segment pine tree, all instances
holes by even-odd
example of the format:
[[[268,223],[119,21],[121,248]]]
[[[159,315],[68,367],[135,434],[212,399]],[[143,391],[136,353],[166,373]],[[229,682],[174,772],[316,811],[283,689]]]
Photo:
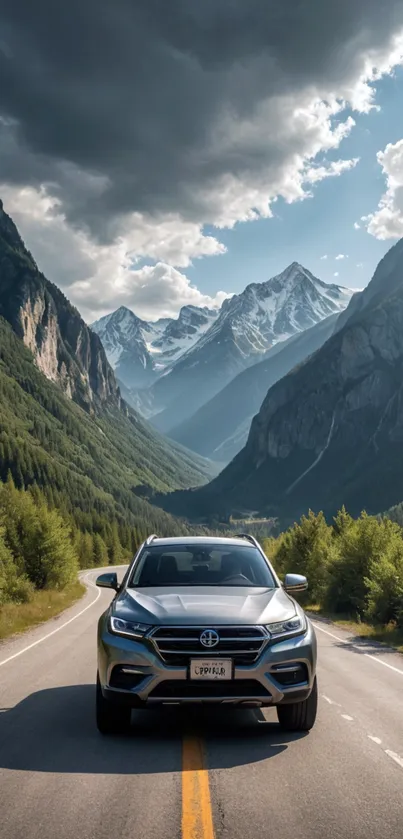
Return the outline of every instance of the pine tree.
[[[94,536],[93,544],[94,550],[93,558],[94,556],[94,563],[93,563],[95,567],[106,567],[109,563],[108,550],[100,534],[96,533]]]
[[[41,578],[36,585],[40,588],[63,588],[77,577],[78,567],[78,558],[71,540],[69,529],[57,512],[42,506],[38,511],[38,523],[37,546]]]
[[[28,602],[32,595],[33,588],[26,575],[19,575],[14,560],[12,553],[5,541],[5,529],[0,526],[0,606],[6,602],[13,601],[19,603]]]
[[[122,547],[119,539],[117,523],[115,521],[112,526],[111,540],[108,546],[108,550],[109,562],[112,565],[118,565],[122,562],[123,554]]]

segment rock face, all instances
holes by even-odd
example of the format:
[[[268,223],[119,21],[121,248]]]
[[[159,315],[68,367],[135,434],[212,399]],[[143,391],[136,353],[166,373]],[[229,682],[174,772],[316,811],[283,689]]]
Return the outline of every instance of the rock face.
[[[369,286],[359,295],[355,296],[332,337],[311,357],[275,384],[268,392],[259,412],[253,421],[247,445],[218,478],[192,497],[192,511],[197,507],[209,515],[213,512],[257,511],[279,516],[284,523],[312,508],[332,514],[344,503],[352,513],[383,511],[403,499],[403,239],[381,261]]]
[[[295,261],[280,274],[263,283],[250,284],[242,293],[224,301],[219,316],[188,353],[182,356],[172,369],[157,381],[144,396],[144,404],[149,414],[155,413],[151,420],[159,430],[168,433],[194,413],[228,384],[237,374],[263,359],[268,350],[278,343],[309,328],[332,314],[341,312],[348,304],[353,291],[324,283]],[[141,401],[138,405],[141,411]]]
[[[31,254],[27,251],[11,218],[6,214],[0,200],[0,313],[12,326],[16,333],[33,353],[37,366],[50,379],[60,385],[65,393],[88,411],[92,410],[95,400],[108,401],[120,406],[121,400],[119,389],[99,338],[88,328],[76,309],[72,306],[59,289],[47,280],[39,270]]]

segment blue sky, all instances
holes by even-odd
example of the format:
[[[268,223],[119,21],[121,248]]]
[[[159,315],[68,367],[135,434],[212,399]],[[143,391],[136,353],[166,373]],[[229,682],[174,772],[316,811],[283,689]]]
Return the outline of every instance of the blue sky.
[[[385,178],[376,157],[377,152],[384,149],[388,143],[395,143],[403,137],[403,69],[398,68],[392,76],[387,76],[376,84],[376,103],[380,110],[372,110],[368,115],[352,114],[356,124],[350,134],[328,159],[360,157],[360,162],[355,168],[337,177],[325,179],[313,187],[314,197],[291,205],[279,200],[273,207],[275,214],[273,218],[237,224],[233,230],[219,230],[218,237],[228,248],[227,254],[196,260],[186,272],[191,282],[206,294],[214,294],[218,288],[238,293],[250,282],[261,282],[281,271],[292,261],[298,261],[322,279],[358,289],[368,283],[380,259],[392,245],[393,241],[381,241],[368,234],[365,228],[354,230],[354,223],[375,210],[385,189]],[[341,253],[348,254],[348,259],[335,261],[335,256]],[[329,256],[327,260],[320,260],[325,253]],[[333,277],[337,270],[340,276]]]

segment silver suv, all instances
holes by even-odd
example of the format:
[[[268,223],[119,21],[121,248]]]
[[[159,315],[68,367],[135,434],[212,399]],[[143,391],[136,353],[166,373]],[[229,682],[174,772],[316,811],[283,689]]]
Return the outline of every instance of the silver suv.
[[[121,732],[130,726],[131,709],[154,706],[158,704],[217,703],[240,707],[276,706],[280,725],[286,730],[305,731],[314,725],[317,707],[316,638],[311,623],[291,594],[308,588],[304,577],[288,573],[283,585],[254,537],[242,535],[235,538],[159,538],[151,535],[136,554],[119,586],[116,573],[101,574],[96,585],[115,590],[116,595],[98,623],[98,666],[96,700],[96,718],[99,731],[104,734]]]

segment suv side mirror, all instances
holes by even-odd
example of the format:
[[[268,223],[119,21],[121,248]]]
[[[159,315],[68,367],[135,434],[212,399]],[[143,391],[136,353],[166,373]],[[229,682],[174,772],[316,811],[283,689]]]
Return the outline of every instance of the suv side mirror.
[[[304,591],[308,588],[307,577],[297,574],[290,573],[285,576],[284,585],[285,590],[290,593],[294,593]]]
[[[115,571],[110,573],[106,573],[99,576],[96,580],[96,585],[100,587],[113,589],[113,590],[117,591],[119,586],[118,585],[117,575]]]

